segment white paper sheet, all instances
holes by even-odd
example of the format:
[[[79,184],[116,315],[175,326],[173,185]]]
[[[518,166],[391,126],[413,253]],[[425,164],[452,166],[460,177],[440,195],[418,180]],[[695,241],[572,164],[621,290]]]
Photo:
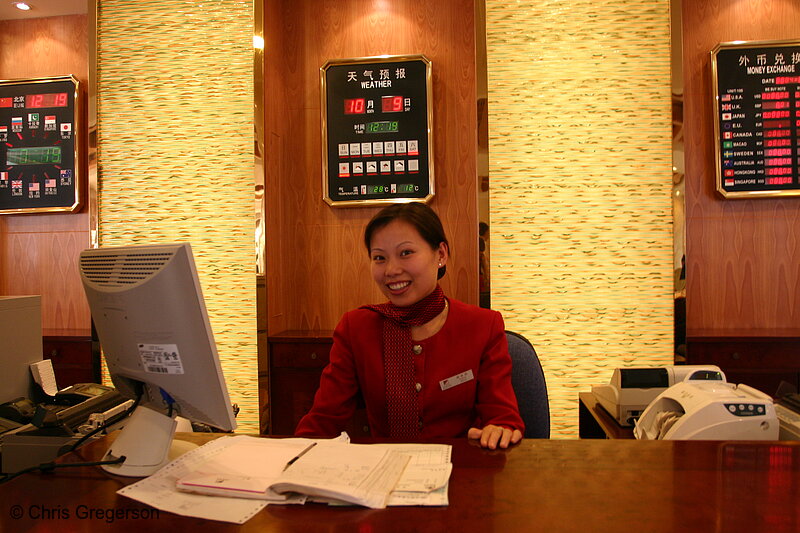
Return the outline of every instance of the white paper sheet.
[[[437,444],[377,444],[373,446],[381,446],[409,455],[411,459],[404,473],[395,489],[390,495],[387,506],[447,506],[449,502],[448,494],[449,484],[449,477],[452,470],[451,456],[452,450],[451,445]],[[440,485],[435,490],[426,490],[432,485]]]
[[[119,490],[118,494],[123,495],[161,510],[185,516],[243,524],[266,506],[267,502],[257,500],[203,495],[181,492],[176,489],[177,480],[191,473],[212,457],[224,449],[228,439],[247,438],[251,437],[222,437],[183,455],[154,474]]]
[[[51,359],[44,359],[30,365],[32,375],[36,383],[40,385],[47,396],[55,396],[59,389],[58,388]]]
[[[306,454],[283,473],[276,490],[296,490],[310,495],[333,499],[338,499],[372,508],[384,508],[389,495],[399,480],[409,460],[408,456],[383,448],[368,444],[357,444],[326,442],[321,443]]]
[[[192,474],[220,471],[229,475],[271,476],[275,469],[286,463],[289,453],[309,442],[309,439],[273,439],[244,436],[221,437],[185,454],[149,477],[121,489],[118,493],[159,509],[179,515],[242,524],[261,510],[270,502],[262,500],[195,494],[176,490],[177,481]],[[365,446],[386,449],[409,456],[408,466],[397,482],[414,489],[427,488],[441,481],[446,470],[449,477],[451,446],[436,444],[373,444]],[[416,505],[439,506],[448,505],[448,483],[446,479],[443,487],[429,491],[392,491],[386,505],[412,506]],[[318,443],[349,442],[348,436],[344,434],[332,440],[319,440]],[[270,450],[283,448],[283,452],[269,460]],[[372,481],[381,486],[379,478]],[[336,460],[334,456],[330,456],[330,461]],[[303,464],[299,460],[295,465]]]

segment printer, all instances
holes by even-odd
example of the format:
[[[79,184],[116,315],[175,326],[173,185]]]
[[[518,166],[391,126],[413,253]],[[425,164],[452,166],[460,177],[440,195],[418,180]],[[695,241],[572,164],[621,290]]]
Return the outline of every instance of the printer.
[[[708,381],[725,381],[725,376],[718,366],[710,365],[680,365],[678,366],[644,367],[628,367],[615,369],[608,384],[592,386],[592,392],[601,406],[623,426],[631,426],[649,404],[660,394],[675,384],[688,379]]]
[[[634,426],[634,435],[639,439],[700,440],[778,440],[780,426],[772,400],[769,396],[747,385],[708,381],[684,381],[672,386],[658,396],[644,411]]]

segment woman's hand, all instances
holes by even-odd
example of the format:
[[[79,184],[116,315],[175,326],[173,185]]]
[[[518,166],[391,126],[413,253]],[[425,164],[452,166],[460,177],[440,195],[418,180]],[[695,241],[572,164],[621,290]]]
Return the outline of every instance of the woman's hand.
[[[480,439],[480,446],[484,448],[495,449],[498,447],[505,449],[511,444],[516,444],[522,440],[522,433],[518,430],[513,430],[504,427],[492,425],[486,425],[483,429],[475,428],[470,428],[468,432],[468,439]]]

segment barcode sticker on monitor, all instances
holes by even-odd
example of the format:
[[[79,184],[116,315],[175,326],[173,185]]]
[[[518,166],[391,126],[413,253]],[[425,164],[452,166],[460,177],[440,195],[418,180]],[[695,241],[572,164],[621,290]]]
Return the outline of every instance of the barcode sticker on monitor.
[[[139,344],[138,347],[140,358],[145,371],[150,373],[159,374],[183,374],[184,372],[180,356],[177,345],[171,344]]]

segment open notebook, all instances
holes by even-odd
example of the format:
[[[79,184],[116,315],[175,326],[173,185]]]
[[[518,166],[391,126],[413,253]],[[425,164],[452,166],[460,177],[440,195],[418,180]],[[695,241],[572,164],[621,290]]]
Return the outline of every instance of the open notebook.
[[[204,494],[259,499],[280,503],[299,497],[314,497],[377,508],[386,507],[389,496],[396,486],[410,459],[408,455],[384,448],[343,442],[309,441],[302,439],[249,439],[245,441],[234,442],[213,459],[177,482],[177,489]]]
[[[452,465],[450,460],[451,446],[442,444],[351,444],[344,433],[341,438],[328,440],[292,438],[284,439],[232,436],[218,438],[180,457],[148,478],[122,489],[118,493],[160,509],[183,515],[241,523],[268,504],[300,504],[310,501],[356,504],[376,508],[388,506],[448,506],[448,486]]]

